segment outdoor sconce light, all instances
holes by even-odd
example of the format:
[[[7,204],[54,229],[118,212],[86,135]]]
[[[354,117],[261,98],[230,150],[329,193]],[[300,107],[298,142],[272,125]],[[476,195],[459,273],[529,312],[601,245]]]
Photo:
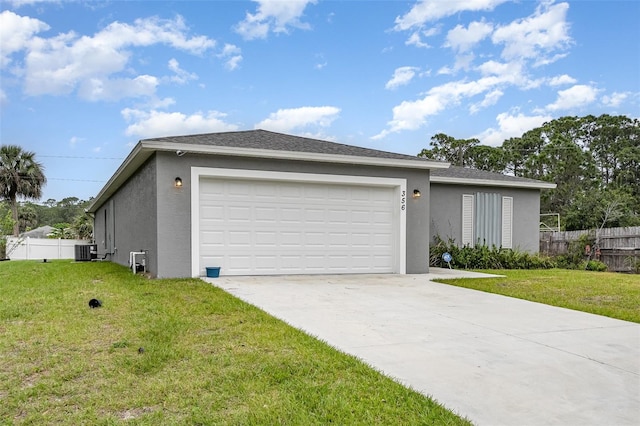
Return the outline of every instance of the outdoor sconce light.
[[[177,188],[181,188],[183,184],[182,179],[180,177],[176,177],[175,180],[174,186]]]
[[[414,189],[413,194],[413,198],[416,199],[421,197],[421,193],[418,189]]]

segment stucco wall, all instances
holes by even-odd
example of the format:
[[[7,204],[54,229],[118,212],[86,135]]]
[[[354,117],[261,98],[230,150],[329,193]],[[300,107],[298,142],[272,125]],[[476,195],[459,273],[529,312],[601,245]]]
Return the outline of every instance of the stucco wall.
[[[472,186],[431,183],[431,196],[434,201],[431,207],[430,242],[437,235],[446,240],[451,237],[456,243],[460,244],[462,237],[462,195],[483,192],[499,193],[503,196],[513,197],[513,248],[519,250],[534,253],[539,251],[539,229],[540,189],[523,189],[502,187],[482,186]]]
[[[157,231],[156,200],[157,196],[156,173],[156,162],[155,157],[151,157],[113,196],[95,212],[94,235],[98,250],[98,255],[101,259],[106,253],[106,259],[127,266],[129,262],[129,252],[134,251],[148,250],[147,263],[147,268],[154,276],[157,270]],[[105,244],[110,236],[113,242],[111,251],[110,244]],[[105,227],[105,210],[107,214],[107,224]],[[113,211],[113,219],[111,215],[111,202]]]
[[[407,202],[407,258],[406,267],[407,273],[428,273],[429,217],[429,175],[427,170],[403,170],[399,169],[367,166],[306,162],[223,156],[207,156],[188,153],[181,157],[169,152],[157,153],[158,212],[158,277],[185,277],[191,275],[191,229],[190,225],[191,209],[190,195],[191,191],[190,173],[192,166],[305,173],[316,173],[340,175],[369,176],[403,178],[407,178],[407,190],[411,194],[415,188],[421,190],[422,198],[415,200],[409,195]],[[177,190],[172,186],[176,177],[182,177],[183,187]]]

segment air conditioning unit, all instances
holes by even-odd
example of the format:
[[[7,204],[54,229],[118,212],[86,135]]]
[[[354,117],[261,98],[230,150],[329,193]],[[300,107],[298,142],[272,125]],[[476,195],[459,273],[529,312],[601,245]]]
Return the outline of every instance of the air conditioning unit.
[[[75,245],[75,261],[90,261],[92,260],[91,245]]]

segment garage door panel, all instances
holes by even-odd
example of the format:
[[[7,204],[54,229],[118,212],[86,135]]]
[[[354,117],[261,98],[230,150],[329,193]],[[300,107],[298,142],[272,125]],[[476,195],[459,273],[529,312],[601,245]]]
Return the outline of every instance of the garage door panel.
[[[252,195],[252,189],[254,186],[248,181],[228,181],[226,189],[226,196],[236,198],[246,199],[246,197]]]
[[[395,272],[396,264],[398,218],[393,210],[396,206],[394,187],[370,187],[359,185],[349,185],[279,181],[259,181],[234,178],[200,178],[200,270],[207,266],[221,266],[223,275],[256,275],[281,274]]]
[[[272,231],[268,232],[255,232],[255,246],[259,248],[272,248],[274,249],[278,247],[278,236],[277,232]]]
[[[256,206],[254,208],[255,217],[254,220],[256,221],[270,223],[277,223],[277,208],[274,207]]]
[[[347,209],[342,208],[340,209],[329,209],[328,214],[328,220],[329,224],[333,224],[346,225],[349,223],[349,219],[350,215]]]
[[[393,214],[392,212],[382,211],[376,211],[371,215],[371,220],[372,224],[383,224],[388,223],[393,220]]]
[[[225,210],[222,206],[214,206],[202,205],[201,209],[204,217],[206,221],[220,220],[224,220]]]
[[[384,248],[389,246],[393,241],[393,235],[389,233],[389,234],[378,233],[373,235],[372,234],[373,240],[373,246],[379,248]]]
[[[279,209],[279,214],[277,216],[280,222],[288,224],[300,224],[304,223],[302,214],[304,209],[301,207],[293,208],[289,208],[283,207]]]
[[[325,232],[308,232],[308,231],[304,233],[305,238],[304,241],[304,247],[312,249],[313,248],[323,248],[325,245]]]
[[[295,232],[290,231],[288,232],[280,232],[280,245],[285,248],[294,247],[300,247],[303,243],[303,234],[301,231]]]
[[[310,224],[324,224],[326,221],[326,212],[324,209],[316,208],[305,208],[305,215],[304,219],[305,223]]]

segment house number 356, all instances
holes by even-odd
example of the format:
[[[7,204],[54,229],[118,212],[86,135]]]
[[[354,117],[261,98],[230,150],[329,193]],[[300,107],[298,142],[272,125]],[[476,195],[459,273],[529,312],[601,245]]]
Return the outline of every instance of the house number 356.
[[[406,208],[406,192],[407,191],[403,190],[401,192],[401,209],[403,212]]]

